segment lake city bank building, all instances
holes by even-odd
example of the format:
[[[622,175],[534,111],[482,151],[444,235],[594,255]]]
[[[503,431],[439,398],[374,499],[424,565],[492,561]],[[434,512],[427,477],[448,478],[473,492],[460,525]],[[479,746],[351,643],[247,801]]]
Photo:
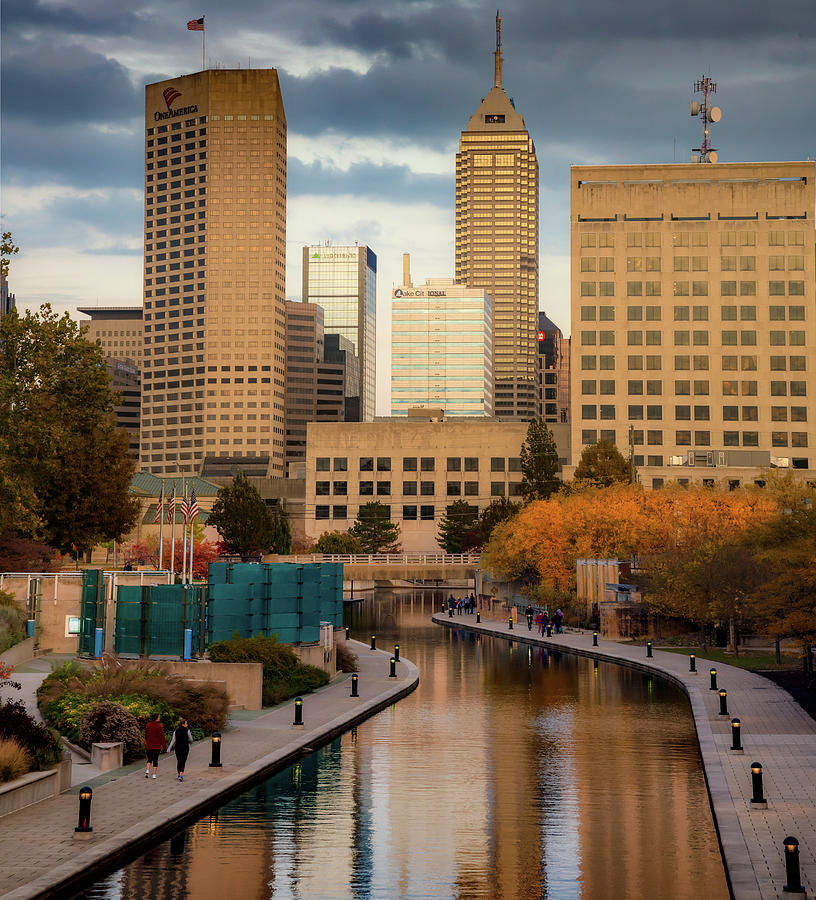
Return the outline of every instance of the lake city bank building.
[[[571,168],[571,304],[572,338],[571,407],[573,462],[577,463],[583,447],[600,439],[611,440],[628,456],[630,435],[641,482],[657,488],[669,480],[744,483],[762,478],[763,465],[812,471],[816,466],[816,433],[809,405],[815,395],[816,308],[814,304],[814,162],[766,163],[581,166]]]
[[[274,69],[211,69],[145,86],[145,208],[143,373],[140,465],[156,475],[197,474],[206,460],[257,467],[276,478],[284,472],[284,342],[286,230],[286,121],[277,73]]]

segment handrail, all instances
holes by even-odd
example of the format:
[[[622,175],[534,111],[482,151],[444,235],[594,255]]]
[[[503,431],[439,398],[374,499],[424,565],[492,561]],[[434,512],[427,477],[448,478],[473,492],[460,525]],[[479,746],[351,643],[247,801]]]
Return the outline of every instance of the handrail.
[[[332,563],[345,563],[355,565],[380,565],[384,564],[409,565],[480,565],[482,555],[478,553],[447,554],[443,553],[418,553],[380,554],[306,554],[282,555],[276,556],[276,561],[304,564],[319,562]]]

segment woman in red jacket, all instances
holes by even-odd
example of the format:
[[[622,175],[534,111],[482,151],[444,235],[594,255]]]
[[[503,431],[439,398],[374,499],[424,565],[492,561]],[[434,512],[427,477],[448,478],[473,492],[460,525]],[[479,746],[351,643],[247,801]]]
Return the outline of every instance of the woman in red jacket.
[[[149,778],[151,774],[151,765],[153,770],[151,775],[154,779],[157,777],[159,753],[167,747],[165,735],[163,727],[160,721],[160,713],[154,713],[150,722],[146,723],[145,736],[145,743],[147,754],[147,765],[145,777]]]

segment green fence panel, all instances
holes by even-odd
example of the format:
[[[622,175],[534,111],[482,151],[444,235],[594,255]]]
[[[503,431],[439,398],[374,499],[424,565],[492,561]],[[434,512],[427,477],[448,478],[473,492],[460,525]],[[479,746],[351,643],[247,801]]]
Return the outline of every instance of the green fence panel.
[[[102,569],[88,569],[83,572],[83,579],[80,606],[80,628],[78,648],[80,654],[93,655],[94,649],[96,628],[104,628],[104,574]]]

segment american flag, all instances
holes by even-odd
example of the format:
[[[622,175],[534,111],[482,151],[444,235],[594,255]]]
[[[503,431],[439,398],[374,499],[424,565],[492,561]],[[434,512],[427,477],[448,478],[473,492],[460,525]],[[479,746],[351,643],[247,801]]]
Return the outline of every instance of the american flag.
[[[185,525],[189,523],[189,505],[185,489],[185,493],[181,503],[181,511],[183,522]]]
[[[188,506],[188,517],[189,521],[194,521],[197,517],[199,513],[199,508],[194,488],[191,492],[190,500]]]
[[[154,519],[154,523],[159,523],[161,519],[163,507],[163,484],[162,484],[156,510]]]
[[[168,507],[167,520],[169,524],[173,524],[175,521],[176,493],[175,487],[174,485],[173,490],[171,497],[168,502]]]
[[[200,18],[187,21],[187,30],[194,31],[204,31],[204,23],[205,17],[203,16]]]

